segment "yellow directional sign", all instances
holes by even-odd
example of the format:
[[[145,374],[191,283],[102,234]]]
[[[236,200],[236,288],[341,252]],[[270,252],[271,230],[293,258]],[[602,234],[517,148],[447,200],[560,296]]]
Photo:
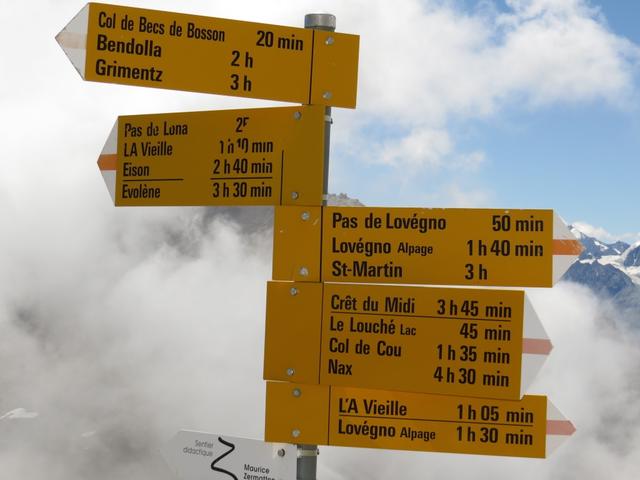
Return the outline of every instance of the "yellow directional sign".
[[[357,447],[545,458],[549,452],[548,439],[551,435],[569,435],[575,431],[570,421],[553,419],[555,410],[545,396],[526,396],[518,401],[495,400],[339,387],[315,386],[287,383],[267,382],[265,441]]]
[[[89,2],[56,38],[84,79],[94,81],[294,102],[355,108],[356,99],[359,37],[354,35],[199,16]]]
[[[551,287],[576,258],[582,247],[552,210],[446,209],[360,207],[329,207],[310,211],[311,216],[322,216],[322,251],[311,252],[301,244],[298,251],[281,249],[280,243],[295,244],[295,239],[307,234],[310,224],[299,220],[287,225],[276,224],[274,231],[274,279],[343,282]],[[299,272],[306,262],[312,262],[314,258],[322,259],[320,271],[310,271],[306,278],[281,276],[283,272]]]
[[[283,204],[318,205],[322,203],[324,167],[324,107],[320,106],[291,107],[156,114],[119,117],[97,162],[117,206],[202,205],[278,205]]]
[[[535,313],[522,291],[325,283],[269,282],[267,290],[267,308],[264,371],[264,379],[322,384],[518,400],[541,366],[540,359],[549,354],[551,345]],[[524,334],[525,320],[527,324],[527,339]]]

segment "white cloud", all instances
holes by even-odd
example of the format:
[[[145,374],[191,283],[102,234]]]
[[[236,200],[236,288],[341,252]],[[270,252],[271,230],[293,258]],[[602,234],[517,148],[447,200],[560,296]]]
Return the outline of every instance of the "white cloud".
[[[483,190],[466,188],[457,184],[448,184],[444,190],[447,200],[451,202],[451,207],[464,208],[480,208],[489,206],[493,196],[493,192]]]
[[[568,15],[572,15],[577,12],[583,15],[594,16],[598,16],[598,9],[589,5],[583,0],[505,0],[505,3],[513,10],[514,14],[523,19],[530,19],[542,15],[546,15],[550,14],[559,16]]]
[[[450,138],[447,132],[443,130],[437,130],[424,128],[420,128],[410,132],[405,136],[399,139],[394,138],[382,145],[379,161],[384,164],[393,165],[401,167],[427,167],[435,169],[441,166],[444,157],[451,152],[452,146]]]
[[[171,478],[171,474],[155,451],[180,428],[190,428],[254,438],[262,436],[264,387],[261,375],[265,289],[270,270],[270,233],[258,231],[252,236],[243,235],[241,227],[203,209],[102,209],[75,201],[73,192],[65,192],[51,202],[51,208],[21,208],[21,214],[11,217],[11,234],[0,239],[0,336],[3,340],[0,359],[1,414],[17,405],[40,415],[7,424],[7,417],[1,422],[0,463],[8,477],[32,480],[46,476],[54,480],[92,477],[98,479],[125,478]],[[56,184],[42,188],[45,195],[56,191]],[[98,189],[91,199],[108,194]],[[256,219],[265,216],[262,211],[254,211]],[[70,221],[60,221],[63,210]]]
[[[595,226],[583,221],[572,222],[573,226],[586,235],[596,238],[607,243],[613,243],[617,241],[623,241],[632,244],[640,240],[640,232],[633,232],[618,234],[613,234],[602,227]]]
[[[605,229],[601,227],[594,226],[582,221],[578,221],[576,222],[572,222],[571,225],[581,232],[587,235],[608,243],[613,242],[617,240],[614,236]]]
[[[424,169],[434,171],[445,169],[469,172],[478,170],[486,162],[486,156],[484,152],[476,151],[468,153],[456,153],[456,146],[447,130],[422,126],[413,129],[404,134],[388,135],[381,139],[372,138],[355,148],[353,139],[349,149],[356,152],[366,149],[372,151],[372,155],[366,157],[361,161],[395,167],[407,172],[413,172]]]
[[[589,8],[581,1],[562,2],[546,0],[540,1],[512,2],[516,8],[514,14],[497,17],[506,25],[503,43],[495,51],[496,70],[499,80],[496,85],[508,92],[523,92],[534,105],[571,101],[588,101],[601,98],[620,106],[633,89],[632,67],[638,63],[640,50],[630,42],[611,33],[595,9]]]
[[[473,172],[481,168],[486,161],[486,153],[478,151],[475,151],[470,153],[464,154],[459,154],[452,159],[452,165],[457,169]]]
[[[39,414],[36,412],[31,412],[21,407],[19,407],[8,412],[1,416],[0,415],[0,420],[6,419],[10,420],[15,419],[29,419],[36,418]]]
[[[640,58],[638,46],[610,32],[596,10],[587,7],[583,1],[545,1],[511,2],[513,12],[466,14],[439,2],[426,2],[423,9],[418,1],[403,2],[395,6],[392,15],[386,1],[367,2],[368,14],[362,25],[361,84],[360,107],[373,115],[391,115],[393,121],[406,122],[420,121],[431,125],[440,124],[453,116],[476,117],[494,113],[510,96],[519,95],[531,105],[571,101],[588,101],[600,98],[619,104],[633,89],[632,70]]]

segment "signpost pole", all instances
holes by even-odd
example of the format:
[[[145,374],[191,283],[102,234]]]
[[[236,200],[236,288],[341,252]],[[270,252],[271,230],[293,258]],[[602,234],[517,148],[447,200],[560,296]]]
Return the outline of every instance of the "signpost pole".
[[[300,444],[298,448],[297,471],[297,480],[316,480],[317,476],[317,456],[319,451],[316,445]],[[331,107],[327,106],[325,110],[324,162],[323,195],[322,205],[327,206],[329,165],[330,153],[330,128],[332,123],[331,114]],[[335,31],[336,25],[336,17],[331,14],[306,14],[304,22],[305,28],[329,31]],[[323,94],[324,98],[329,98],[333,94],[328,91]]]
[[[325,138],[324,153],[325,163],[323,187],[323,205],[326,206],[326,200],[328,193],[328,180],[329,166],[330,144],[330,128],[332,123],[331,112],[331,107],[327,106],[325,109]],[[334,32],[336,27],[336,17],[331,14],[307,14],[305,17],[305,28],[329,31]],[[324,99],[330,99],[333,93],[328,91],[323,93]],[[331,36],[326,41],[328,42],[331,40]]]

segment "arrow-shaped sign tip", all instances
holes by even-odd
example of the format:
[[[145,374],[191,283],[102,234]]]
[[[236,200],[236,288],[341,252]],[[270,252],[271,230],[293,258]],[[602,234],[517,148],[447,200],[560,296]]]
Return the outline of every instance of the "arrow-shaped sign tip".
[[[80,11],[55,37],[57,42],[63,50],[71,62],[84,80],[85,76],[86,46],[89,8],[89,4],[86,4]]]
[[[528,387],[533,381],[542,367],[551,351],[553,346],[535,310],[525,294],[524,303],[524,317],[523,334],[522,353],[521,380],[521,395],[524,395]]]
[[[100,155],[99,155],[97,163],[113,202],[115,203],[115,190],[116,178],[117,156],[117,142],[118,122],[117,119],[107,139]]]
[[[576,432],[576,428],[573,423],[566,418],[555,406],[550,400],[547,400],[547,421],[546,444],[546,458],[561,445],[565,440]]]
[[[554,212],[553,243],[553,285],[557,282],[577,259],[584,249],[581,243],[568,228],[565,222]]]

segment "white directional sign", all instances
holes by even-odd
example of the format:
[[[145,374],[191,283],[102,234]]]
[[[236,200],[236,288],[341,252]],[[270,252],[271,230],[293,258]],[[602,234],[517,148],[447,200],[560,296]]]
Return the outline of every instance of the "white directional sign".
[[[280,480],[294,480],[296,476],[297,453],[295,445],[289,444],[269,443],[258,440],[246,439],[223,435],[181,430],[171,439],[161,453],[176,476],[183,480],[222,480],[252,478]]]

